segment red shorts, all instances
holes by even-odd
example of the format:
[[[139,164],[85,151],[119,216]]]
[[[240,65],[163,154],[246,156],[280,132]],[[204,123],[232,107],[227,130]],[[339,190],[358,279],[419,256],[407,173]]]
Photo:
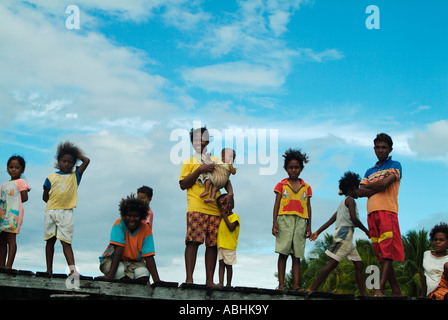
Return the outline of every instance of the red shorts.
[[[217,245],[217,235],[220,222],[220,216],[216,216],[194,211],[190,212],[187,212],[187,231],[185,241],[185,243],[192,242],[204,243],[204,238],[206,247]]]
[[[371,212],[368,216],[367,219],[370,237],[376,256],[380,262],[384,259],[389,259],[402,262],[404,261],[404,249],[401,236],[397,215],[396,213],[383,210]]]

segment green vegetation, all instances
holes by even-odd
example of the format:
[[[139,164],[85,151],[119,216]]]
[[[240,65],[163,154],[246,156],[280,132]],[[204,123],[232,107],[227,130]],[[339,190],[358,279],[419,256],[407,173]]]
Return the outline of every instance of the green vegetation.
[[[427,250],[431,249],[431,244],[428,237],[428,232],[423,229],[419,231],[411,231],[402,237],[405,253],[405,262],[394,262],[395,272],[403,294],[410,297],[418,297],[422,288],[423,264],[423,253]],[[330,258],[325,254],[325,250],[333,243],[333,236],[327,233],[321,235],[322,240],[317,240],[307,259],[301,259],[301,265],[300,288],[305,289],[311,286],[316,279],[321,269],[326,265]],[[333,270],[324,282],[319,287],[318,291],[340,294],[350,294],[359,295],[359,291],[355,278],[353,263],[347,259],[343,259],[335,270]],[[380,265],[374,253],[370,240],[357,239],[355,245],[363,261],[364,269],[370,265]],[[286,275],[285,285],[287,290],[291,290],[292,284],[292,277],[291,272]],[[387,284],[385,294],[388,295],[390,291]],[[369,294],[373,294],[373,290],[368,290]],[[370,275],[364,273],[365,279]]]

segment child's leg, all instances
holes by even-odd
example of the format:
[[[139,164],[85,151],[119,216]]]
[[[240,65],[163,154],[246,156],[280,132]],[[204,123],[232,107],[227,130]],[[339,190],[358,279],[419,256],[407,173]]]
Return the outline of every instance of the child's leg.
[[[230,288],[232,279],[233,274],[233,270],[232,265],[225,265],[227,273],[227,282],[226,286],[229,286]]]
[[[225,267],[224,261],[225,260],[221,259],[219,261],[219,286],[223,286],[224,281]]]
[[[63,248],[63,252],[66,259],[68,265],[70,269],[70,274],[75,273],[76,273],[75,266],[75,261],[73,252],[71,244],[68,243],[61,240],[61,243]]]
[[[292,260],[292,272],[293,282],[292,289],[294,290],[298,288],[299,287],[300,275],[300,258],[297,258],[293,256],[291,256]]]
[[[45,248],[46,255],[46,259],[47,271],[45,272],[52,273],[53,260],[54,252],[54,246],[56,241],[56,237],[52,237],[46,241],[46,250]]]
[[[3,268],[4,268],[6,264],[7,252],[6,233],[4,232],[0,232],[0,267]]]
[[[204,184],[205,190],[204,192],[200,194],[200,197],[203,197],[209,194],[210,184],[211,183],[210,179],[206,179]]]
[[[278,275],[279,285],[279,289],[281,289],[285,287],[285,278],[286,264],[288,256],[287,255],[279,254],[278,261]]]
[[[209,198],[204,200],[205,204],[206,203],[214,202],[215,201],[216,193],[218,189],[216,186],[212,185],[211,192],[211,194]]]
[[[326,279],[332,270],[336,268],[339,263],[338,261],[332,258],[330,258],[330,260],[327,264],[320,272],[316,280],[313,284],[308,290],[309,291],[316,291],[324,280]]]
[[[14,261],[17,250],[16,237],[16,233],[6,233],[6,237],[8,248],[8,257],[7,262],[5,266],[5,268],[7,268],[11,269]]]
[[[362,261],[353,261],[355,268],[355,276],[361,296],[367,296],[367,294],[365,286],[365,282],[363,274],[363,265]]]

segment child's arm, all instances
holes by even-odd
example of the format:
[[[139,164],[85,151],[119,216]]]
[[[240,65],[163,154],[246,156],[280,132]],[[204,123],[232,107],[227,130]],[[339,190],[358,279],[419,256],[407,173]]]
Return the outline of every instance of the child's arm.
[[[106,278],[113,279],[115,276],[120,261],[124,251],[124,246],[122,246],[114,245],[114,252],[112,258],[111,266],[109,272],[103,277]]]
[[[234,221],[232,224],[228,219],[228,214],[224,213],[221,213],[221,216],[225,222],[228,228],[231,232],[234,231],[238,224],[238,221]]]
[[[309,238],[311,235],[311,209],[310,196],[309,198],[308,196],[307,201],[308,219],[307,224],[305,238]]]
[[[386,174],[384,178],[367,184],[362,184],[357,192],[357,197],[369,197],[375,194],[383,191],[387,189],[396,179],[396,178],[395,174]]]
[[[278,232],[278,226],[277,222],[278,214],[280,206],[281,196],[283,196],[279,193],[276,193],[276,195],[273,212],[273,221],[272,234],[275,236],[277,236]]]
[[[227,195],[224,198],[224,208],[226,208],[226,210],[230,210],[234,208],[233,188],[233,187],[230,181],[231,180],[228,180],[225,186],[225,190],[227,191]]]
[[[336,211],[329,220],[320,227],[317,231],[312,233],[310,237],[310,240],[313,241],[319,236],[319,234],[325,230],[336,221],[337,213]]]
[[[42,198],[44,202],[48,202],[49,198],[49,191],[48,189],[44,187],[43,190],[43,194]]]
[[[156,265],[155,261],[154,256],[150,256],[144,258],[147,268],[150,273],[152,277],[154,282],[159,282],[160,280]]]
[[[420,297],[422,298],[426,297],[427,289],[426,277],[425,275],[421,275],[421,279],[422,287],[420,293]]]
[[[78,172],[80,176],[81,176],[88,166],[90,162],[90,159],[87,157],[83,155],[82,154],[79,158],[79,161],[80,159],[82,163],[78,168]]]
[[[345,201],[345,205],[348,207],[351,220],[353,221],[354,225],[364,231],[368,238],[369,237],[370,238],[369,232],[368,230],[362,223],[358,218],[356,214],[356,204],[355,200],[351,197],[347,197]]]
[[[232,175],[235,175],[236,173],[236,169],[234,168],[232,163],[229,164],[229,169]]]
[[[20,192],[21,198],[22,203],[26,202],[28,199],[28,190],[23,190]]]

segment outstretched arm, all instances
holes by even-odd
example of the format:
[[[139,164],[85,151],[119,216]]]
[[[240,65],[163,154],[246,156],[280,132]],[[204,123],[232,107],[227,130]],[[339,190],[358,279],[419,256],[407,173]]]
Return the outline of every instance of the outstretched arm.
[[[315,232],[312,233],[310,237],[310,240],[313,241],[316,239],[317,239],[318,235],[325,230],[336,221],[337,213],[336,211],[329,220],[324,224]]]

